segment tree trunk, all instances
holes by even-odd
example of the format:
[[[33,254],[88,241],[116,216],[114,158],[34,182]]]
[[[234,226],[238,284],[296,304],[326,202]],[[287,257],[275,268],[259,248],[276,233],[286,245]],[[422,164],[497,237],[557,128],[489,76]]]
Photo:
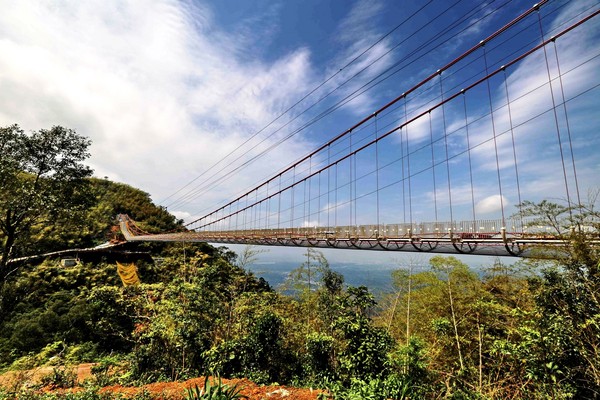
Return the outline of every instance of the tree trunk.
[[[410,314],[411,298],[411,294],[412,272],[412,266],[411,264],[409,271],[408,283],[407,294],[407,302],[406,323],[406,346],[408,347],[410,340]]]
[[[8,275],[8,261],[12,253],[14,245],[16,239],[15,230],[13,227],[9,226],[6,232],[6,237],[3,244],[2,251],[2,256],[0,260],[0,287],[2,286],[5,280]]]
[[[460,365],[460,369],[463,370],[464,368],[464,364],[460,345],[460,341],[458,332],[457,323],[454,307],[451,285],[450,273],[448,273],[448,281],[447,279],[448,287],[448,291],[450,303],[451,313],[454,330],[456,343],[459,359]]]
[[[389,317],[387,329],[388,333],[391,331],[391,326],[393,322],[397,308],[399,300],[401,294],[400,290],[398,290],[395,298],[393,307]]]
[[[480,321],[480,316],[478,312],[477,314],[477,322],[478,336],[479,370],[479,375],[478,390],[481,395],[482,393],[483,370],[483,356],[482,352],[483,344],[483,335],[481,326]]]

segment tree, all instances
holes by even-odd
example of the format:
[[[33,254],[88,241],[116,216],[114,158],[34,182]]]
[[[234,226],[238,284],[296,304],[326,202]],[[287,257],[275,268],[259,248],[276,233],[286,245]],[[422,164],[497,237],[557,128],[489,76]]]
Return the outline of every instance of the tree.
[[[411,295],[414,288],[414,268],[424,261],[417,258],[411,257],[403,267],[398,260],[399,269],[393,270],[391,274],[393,291],[382,299],[385,303],[381,317],[381,324],[384,324],[391,335],[399,341],[403,332],[405,336],[404,341],[407,347],[412,333],[411,322]],[[399,313],[402,313],[405,320],[400,322]]]
[[[291,271],[282,286],[283,292],[289,292],[299,297],[306,296],[306,300],[311,297],[311,293],[318,288],[325,273],[330,270],[329,263],[323,253],[318,250],[312,248],[308,248],[305,254],[307,261],[303,263],[297,268]]]
[[[364,285],[359,287],[349,287],[344,295],[340,300],[341,312],[334,324],[342,339],[343,349],[339,356],[340,369],[343,377],[347,382],[352,378],[367,379],[384,376],[389,372],[386,368],[388,352],[392,349],[394,342],[392,338],[384,328],[375,326],[368,314],[376,304],[374,297]]]
[[[22,252],[22,246],[35,231],[41,231],[46,226],[69,218],[86,208],[89,198],[86,194],[86,179],[92,174],[92,170],[81,162],[89,157],[88,148],[91,142],[74,131],[58,126],[26,134],[17,124],[0,129],[0,285],[2,285],[11,272],[8,262],[10,258]]]
[[[468,269],[465,265],[454,257],[450,257],[434,256],[430,261],[433,270],[444,276],[447,287],[447,291],[452,322],[454,332],[457,351],[461,370],[464,369],[464,362],[460,342],[461,342],[458,327],[455,304],[455,294],[453,294],[453,283],[454,273],[459,269],[464,270]]]
[[[529,263],[542,266],[539,277],[530,279],[536,294],[535,299],[537,311],[544,318],[537,318],[532,325],[537,334],[530,342],[525,358],[529,363],[528,368],[534,378],[554,396],[556,391],[569,393],[576,398],[598,398],[600,393],[600,295],[600,250],[595,242],[600,226],[600,214],[597,210],[598,191],[592,191],[588,197],[587,204],[565,206],[544,200],[540,203],[523,202],[520,214],[552,226],[560,236],[571,243],[559,252],[540,246],[535,254],[546,258],[542,261],[532,259]]]

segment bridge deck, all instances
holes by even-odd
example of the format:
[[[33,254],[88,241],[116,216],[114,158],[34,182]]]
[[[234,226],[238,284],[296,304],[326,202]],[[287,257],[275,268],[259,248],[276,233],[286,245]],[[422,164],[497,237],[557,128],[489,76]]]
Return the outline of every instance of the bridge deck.
[[[451,229],[444,231],[440,229],[427,232],[414,225],[414,231],[409,228],[403,236],[378,236],[376,232],[370,236],[362,236],[357,234],[369,231],[368,226],[325,228],[272,229],[225,231],[193,231],[153,234],[149,234],[140,230],[128,216],[120,215],[120,229],[127,241],[156,242],[202,242],[232,244],[246,244],[266,246],[281,246],[393,251],[440,253],[447,254],[466,254],[526,257],[531,255],[531,250],[542,246],[558,250],[566,249],[571,243],[567,238],[549,235],[544,227],[538,227],[540,232],[508,232],[503,228],[496,232],[455,232]],[[593,244],[600,245],[600,240],[597,236],[590,239]],[[340,232],[347,232],[346,236],[336,236]],[[440,226],[446,226],[448,223],[436,223]],[[461,222],[452,224],[460,226]],[[483,225],[476,222],[476,226]]]

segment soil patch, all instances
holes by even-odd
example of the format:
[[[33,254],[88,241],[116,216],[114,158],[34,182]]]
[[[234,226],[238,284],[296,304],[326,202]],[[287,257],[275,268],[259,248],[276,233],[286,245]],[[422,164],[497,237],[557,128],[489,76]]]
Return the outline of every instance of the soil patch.
[[[133,387],[117,385],[109,386],[100,389],[99,393],[111,393],[126,398],[130,398],[145,392],[150,394],[151,398],[157,400],[184,400],[187,388],[204,387],[204,377],[191,379],[181,382],[159,382],[137,387]],[[240,389],[240,393],[253,400],[285,399],[294,400],[316,400],[322,391],[308,388],[299,388],[276,385],[264,386],[258,385],[247,379],[222,379],[222,383],[231,386],[235,385]],[[11,371],[0,375],[0,387],[14,390],[17,385],[21,387],[34,387],[41,383],[41,378],[51,373],[54,367],[43,367],[28,371]],[[95,364],[82,364],[72,368],[77,374],[79,384],[83,382],[91,376],[90,368]],[[81,386],[71,389],[58,389],[44,388],[40,391],[60,393],[82,391]],[[215,382],[211,377],[210,382]]]

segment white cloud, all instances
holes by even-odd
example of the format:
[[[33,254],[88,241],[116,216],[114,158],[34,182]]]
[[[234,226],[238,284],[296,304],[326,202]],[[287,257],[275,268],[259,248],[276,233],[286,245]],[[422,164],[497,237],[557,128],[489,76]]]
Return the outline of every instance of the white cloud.
[[[555,40],[563,80],[559,80],[554,43],[548,45],[545,52],[541,49],[495,77],[492,92],[494,112],[495,141],[487,100],[481,100],[478,112],[470,112],[469,119],[470,144],[475,146],[470,153],[478,176],[490,176],[490,182],[497,181],[496,172],[499,165],[502,184],[513,186],[510,198],[516,195],[516,172],[518,168],[521,199],[566,198],[564,178],[566,173],[571,197],[574,195],[574,174],[571,159],[571,145],[569,141],[562,94],[563,88],[567,100],[600,83],[597,72],[600,65],[600,59],[596,58],[599,50],[597,38],[599,25],[596,21],[592,21]],[[597,179],[587,173],[594,159],[586,154],[596,136],[591,127],[597,126],[598,100],[585,102],[569,102],[567,106],[573,148],[578,170],[578,181],[581,189],[597,185]],[[547,35],[554,34],[583,17],[577,14],[593,5],[591,1],[570,2],[556,18]],[[457,113],[449,125],[454,129],[464,123],[464,114]],[[482,210],[490,208],[495,201],[489,197],[479,203]],[[562,167],[556,119],[558,120],[565,172]],[[466,97],[471,109],[476,109],[477,97]],[[510,114],[506,104],[506,89],[511,99]],[[552,83],[552,92],[549,84],[546,57],[548,61]],[[582,142],[587,143],[588,149],[581,147]],[[484,82],[480,91],[485,92]],[[556,104],[556,118],[553,108]],[[513,152],[513,140],[516,148]]]
[[[245,50],[254,39],[241,32],[228,34],[213,27],[211,10],[199,4],[191,5],[170,0],[127,2],[32,1],[0,1],[0,104],[0,126],[17,123],[27,130],[36,130],[58,124],[72,128],[93,140],[91,164],[97,175],[127,182],[151,193],[156,200],[160,200],[193,178],[234,149],[248,136],[264,126],[304,93],[314,79],[308,49],[298,49],[271,63],[249,60]],[[235,174],[226,186],[206,194],[197,207],[220,201],[272,170],[278,169],[307,150],[305,141],[299,138],[282,145],[245,174]],[[251,151],[254,156],[284,134],[280,133]]]
[[[307,228],[316,228],[322,226],[322,224],[320,221],[316,220],[304,220],[302,224],[302,227]]]
[[[360,91],[363,85],[384,71],[392,62],[390,38],[379,41],[383,33],[378,28],[377,20],[384,7],[380,0],[370,2],[356,2],[347,15],[340,23],[338,29],[338,41],[344,49],[333,63],[336,69],[342,67],[350,60],[360,57],[350,65],[339,73],[323,91],[330,92],[332,87],[336,88],[336,99],[344,99],[348,96],[354,97],[356,91]],[[345,106],[358,116],[374,111],[376,105],[374,97],[363,95],[353,99]],[[330,75],[338,72],[338,70],[331,70]],[[371,48],[367,52],[362,54],[367,48]],[[339,85],[344,85],[338,90]]]
[[[187,220],[191,218],[193,216],[189,213],[184,211],[175,211],[171,213],[178,219]]]
[[[277,26],[264,21],[241,21],[241,28],[232,32],[217,29],[210,8],[199,2],[185,3],[167,0],[127,2],[25,0],[17,2],[0,0],[0,126],[18,122],[25,129],[41,129],[59,123],[93,139],[91,163],[98,175],[124,181],[151,193],[155,200],[161,200],[232,151],[334,71],[319,77],[311,62],[311,50],[300,47],[268,63],[255,55]],[[209,192],[194,187],[211,174],[187,188],[200,197],[168,209],[183,218],[217,206],[308,152],[313,146],[299,135],[242,172],[236,172],[221,180],[222,185]],[[518,172],[528,176],[522,191],[556,190],[559,180],[549,175],[542,152],[552,152],[551,118],[518,127]],[[548,109],[548,86],[537,89],[545,81],[541,51],[507,71],[513,125],[521,124],[536,113]],[[499,200],[496,176],[486,179],[496,168],[496,148],[504,185],[509,180],[515,165],[510,131],[473,149],[470,155],[479,177],[474,193],[479,212],[495,208]],[[338,27],[340,51],[329,64],[338,69],[382,36],[377,21],[383,9],[381,3],[357,2]],[[557,40],[563,73],[599,49],[594,33],[588,26]],[[290,129],[265,137],[290,120],[283,118],[242,148],[249,151],[248,157],[235,161],[234,157],[216,167],[226,173],[288,134]],[[350,78],[393,48],[386,38],[328,83],[312,100]],[[440,109],[413,122],[407,127],[411,152],[430,139],[430,123],[439,129],[442,123]],[[335,93],[337,101],[388,67],[392,61],[391,52]],[[563,77],[573,94],[597,78],[598,62],[592,62]],[[409,118],[433,104],[439,91],[434,81],[427,92],[408,103]],[[346,109],[361,116],[372,111],[378,102],[369,94],[349,104]],[[470,124],[471,145],[490,138],[489,119]],[[470,188],[461,183],[452,182],[452,203],[467,206],[471,203]],[[446,114],[447,133],[464,124],[464,115],[448,106]],[[506,106],[493,114],[499,133],[505,132],[509,124]],[[564,7],[560,22],[593,2],[579,1]],[[583,161],[581,179],[594,180],[592,158]],[[493,87],[494,104],[503,104],[504,86]],[[424,185],[423,191],[412,195],[431,199],[431,185]],[[322,155],[311,160],[310,172],[326,160]],[[402,106],[389,117],[405,120]],[[446,196],[444,184],[439,190],[439,198]],[[263,29],[254,37],[256,23]],[[276,6],[266,12],[272,19]],[[503,192],[513,200],[514,192]],[[337,211],[348,207],[337,203]],[[298,169],[299,176],[308,172]]]
[[[505,207],[510,204],[507,198],[503,196],[497,195],[493,195],[487,197],[480,201],[476,204],[475,209],[476,213],[481,214],[486,214],[497,213],[502,210],[502,207]]]

